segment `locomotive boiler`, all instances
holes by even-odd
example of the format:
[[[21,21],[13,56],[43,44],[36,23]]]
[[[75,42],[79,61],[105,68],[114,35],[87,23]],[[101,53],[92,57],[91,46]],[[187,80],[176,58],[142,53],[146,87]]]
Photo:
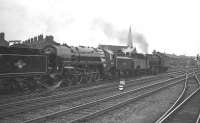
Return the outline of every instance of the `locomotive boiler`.
[[[94,80],[99,79],[103,76],[106,65],[105,55],[103,51],[103,50],[95,48],[89,47],[80,46],[78,47],[70,47],[66,45],[49,45],[44,48],[44,53],[48,55],[49,61],[49,65],[48,65],[51,72],[51,74],[59,75],[62,78],[63,84],[71,85],[75,84],[80,83],[90,82]]]

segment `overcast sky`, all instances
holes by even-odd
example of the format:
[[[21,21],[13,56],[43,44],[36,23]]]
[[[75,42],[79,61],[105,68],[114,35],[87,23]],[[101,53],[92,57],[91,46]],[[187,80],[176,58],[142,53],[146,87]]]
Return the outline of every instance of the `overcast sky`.
[[[55,40],[61,43],[66,43],[70,45],[76,45],[96,46],[99,44],[115,44],[126,45],[126,41],[124,37],[128,32],[130,25],[132,28],[132,33],[141,35],[143,42],[148,42],[148,52],[151,53],[153,49],[155,49],[162,52],[173,53],[180,55],[184,54],[189,55],[195,55],[200,52],[200,1],[187,0],[0,0],[0,32],[6,32],[6,40],[13,40],[15,39],[24,40],[39,34],[49,34],[54,35]],[[140,50],[139,41],[135,41],[134,45]]]

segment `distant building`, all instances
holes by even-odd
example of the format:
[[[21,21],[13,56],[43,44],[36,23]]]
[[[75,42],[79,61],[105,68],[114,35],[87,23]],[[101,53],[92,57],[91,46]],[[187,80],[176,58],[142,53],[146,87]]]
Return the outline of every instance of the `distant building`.
[[[128,47],[133,48],[133,41],[132,36],[131,27],[129,28],[128,39],[127,46],[130,46]]]
[[[48,45],[57,44],[55,45],[59,44],[55,41],[54,42],[54,37],[52,35],[46,36],[44,39],[43,35],[39,35],[37,36],[36,36],[32,38],[30,38],[22,42],[22,44],[26,46],[27,48],[40,49],[41,49]]]
[[[135,47],[133,47],[133,39],[131,30],[131,26],[129,29],[129,32],[127,36],[128,41],[127,42],[127,46],[123,46],[109,45],[99,45],[99,48],[106,49],[104,50],[109,50],[116,54],[123,55],[121,54],[127,55],[131,55],[137,53],[137,51]]]
[[[121,52],[123,48],[124,49],[129,47],[128,46],[124,46],[110,45],[99,45],[98,47],[102,49],[109,50],[115,53]]]
[[[8,43],[5,39],[5,35],[2,31],[0,34],[0,46],[7,46],[5,47],[9,46],[9,41]]]
[[[132,33],[131,28],[130,26],[128,36],[128,40],[127,44],[128,48],[125,48],[121,51],[127,55],[129,55],[137,53],[136,47],[133,46],[133,39],[132,35],[133,37]]]

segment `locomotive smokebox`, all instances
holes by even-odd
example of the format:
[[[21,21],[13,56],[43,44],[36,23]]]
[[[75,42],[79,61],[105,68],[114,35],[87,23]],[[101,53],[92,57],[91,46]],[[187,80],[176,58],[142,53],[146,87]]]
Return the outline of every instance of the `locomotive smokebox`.
[[[2,31],[0,34],[0,41],[4,41],[5,35]]]

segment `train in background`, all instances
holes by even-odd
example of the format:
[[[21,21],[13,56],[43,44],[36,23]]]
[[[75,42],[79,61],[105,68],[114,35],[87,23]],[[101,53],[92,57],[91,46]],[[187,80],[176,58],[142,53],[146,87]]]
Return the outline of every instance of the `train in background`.
[[[164,72],[168,70],[168,58],[165,54],[158,52],[155,51],[151,54],[144,54],[138,53],[133,49],[132,51],[134,52],[129,52],[128,54],[124,52],[123,53],[123,49],[130,48],[127,46],[123,46],[105,45],[100,45],[99,48],[104,50],[105,54],[109,59],[107,59],[109,65],[111,70],[115,72],[113,73],[120,72],[119,76],[121,74],[139,75],[148,73],[149,74],[156,74],[162,72]],[[112,63],[109,63],[110,62]]]
[[[196,62],[196,66],[199,67],[200,67],[200,55],[198,53],[195,60]]]
[[[0,90],[6,91],[7,90],[32,89],[36,89],[42,87],[52,90],[58,87],[63,86],[69,86],[83,83],[87,83],[102,79],[109,79],[118,78],[125,75],[134,76],[145,74],[155,74],[167,71],[166,57],[164,54],[157,52],[153,52],[153,54],[141,54],[135,53],[125,54],[118,49],[118,52],[114,52],[106,48],[100,46],[97,48],[82,46],[77,47],[69,46],[65,44],[61,45],[55,42],[52,36],[46,36],[44,39],[42,35],[38,36],[25,41],[22,43],[18,43],[11,45],[4,45],[0,46]],[[4,33],[1,37],[0,42],[6,42],[4,39]]]

